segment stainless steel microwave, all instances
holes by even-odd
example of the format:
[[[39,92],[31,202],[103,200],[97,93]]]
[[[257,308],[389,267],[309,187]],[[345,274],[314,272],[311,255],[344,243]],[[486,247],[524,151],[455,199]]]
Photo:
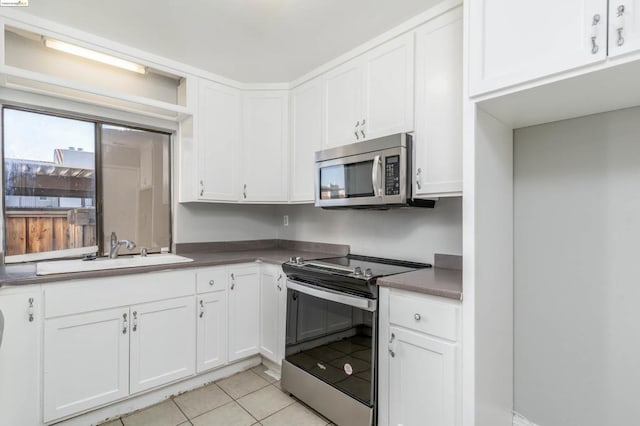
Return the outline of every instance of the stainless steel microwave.
[[[315,155],[315,205],[324,208],[359,208],[382,209],[407,206],[434,207],[435,200],[412,199],[412,135],[401,133],[380,138],[319,151]]]

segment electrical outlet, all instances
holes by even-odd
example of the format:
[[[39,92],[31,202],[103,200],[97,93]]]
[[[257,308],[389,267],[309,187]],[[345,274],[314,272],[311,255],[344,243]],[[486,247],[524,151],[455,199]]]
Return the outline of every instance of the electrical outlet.
[[[289,217],[288,215],[284,215],[283,218],[283,224],[285,227],[289,226]]]

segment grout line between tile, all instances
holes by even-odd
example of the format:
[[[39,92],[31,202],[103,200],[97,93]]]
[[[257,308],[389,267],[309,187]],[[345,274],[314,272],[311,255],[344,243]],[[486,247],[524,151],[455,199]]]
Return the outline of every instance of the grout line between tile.
[[[170,399],[187,420],[187,421],[190,425],[194,425],[193,424],[191,421],[191,420],[181,408],[174,399],[173,395]],[[185,423],[183,422],[179,423],[181,424]]]

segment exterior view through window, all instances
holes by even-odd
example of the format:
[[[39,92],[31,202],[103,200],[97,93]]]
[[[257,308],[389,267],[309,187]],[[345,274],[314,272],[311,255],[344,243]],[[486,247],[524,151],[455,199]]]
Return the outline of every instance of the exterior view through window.
[[[119,248],[121,254],[140,252],[142,246],[153,252],[170,246],[170,189],[169,166],[170,138],[168,134],[9,108],[3,109],[4,196],[4,249],[7,263],[61,257],[76,257],[95,252],[108,253],[110,232],[116,232],[119,239],[134,240],[136,249]]]

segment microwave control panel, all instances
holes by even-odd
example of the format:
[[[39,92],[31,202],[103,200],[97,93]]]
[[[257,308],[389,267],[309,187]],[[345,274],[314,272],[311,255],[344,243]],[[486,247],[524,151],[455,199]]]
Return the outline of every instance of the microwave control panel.
[[[385,157],[385,195],[400,195],[400,166],[399,155]]]

